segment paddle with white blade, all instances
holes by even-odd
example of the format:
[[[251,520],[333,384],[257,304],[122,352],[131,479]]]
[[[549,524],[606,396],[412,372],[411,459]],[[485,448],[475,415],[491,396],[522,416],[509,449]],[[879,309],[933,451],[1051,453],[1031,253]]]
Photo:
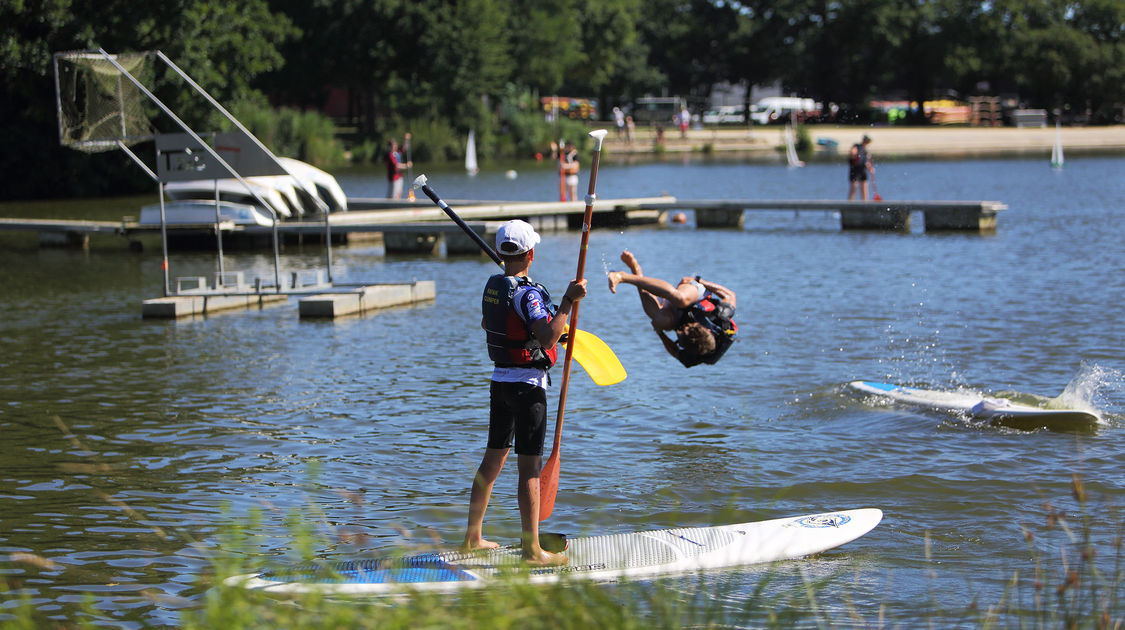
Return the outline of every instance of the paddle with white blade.
[[[542,522],[551,515],[554,506],[559,480],[561,433],[568,387],[571,362],[574,355],[575,343],[568,344],[563,366],[563,371],[552,452],[540,474],[540,508],[539,518]],[[581,243],[575,280],[580,282],[584,277],[584,270],[591,226],[594,202],[596,198],[595,190],[602,146],[607,131],[603,129],[590,132],[589,135],[595,139],[595,145],[583,222]],[[575,302],[572,307],[569,322],[569,339],[575,339],[580,302]]]

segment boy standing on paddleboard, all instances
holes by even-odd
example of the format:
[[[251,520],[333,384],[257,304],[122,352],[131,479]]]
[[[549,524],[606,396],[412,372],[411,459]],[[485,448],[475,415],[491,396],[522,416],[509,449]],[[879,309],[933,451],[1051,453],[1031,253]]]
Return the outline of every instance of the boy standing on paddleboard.
[[[540,474],[546,430],[546,402],[547,372],[557,357],[557,342],[567,329],[567,320],[573,305],[586,295],[586,280],[572,281],[555,311],[546,288],[527,277],[540,238],[530,224],[520,220],[511,220],[502,225],[496,235],[496,249],[504,263],[504,273],[492,276],[487,282],[482,301],[482,326],[485,330],[489,356],[495,364],[490,386],[490,415],[487,448],[472,485],[467,531],[462,548],[466,550],[497,548],[499,544],[483,539],[483,520],[494,483],[503,467],[514,441],[519,476],[518,499],[522,525],[522,546],[524,559],[534,565],[559,565],[568,563],[567,556],[544,551],[539,542]]]
[[[849,153],[849,189],[848,200],[854,200],[858,186],[861,200],[868,200],[868,185],[869,173],[873,176],[874,168],[871,162],[871,158],[868,146],[871,142],[871,137],[863,135],[861,142],[853,145]]]
[[[643,307],[666,350],[687,368],[703,363],[715,364],[734,341],[738,326],[733,320],[736,303],[735,291],[698,277],[684,277],[676,287],[661,279],[644,276],[640,264],[632,253],[625,249],[620,258],[629,268],[631,273],[616,271],[608,273],[610,291],[614,293],[620,283],[632,284],[637,287]],[[675,341],[666,336],[665,331],[675,331]]]

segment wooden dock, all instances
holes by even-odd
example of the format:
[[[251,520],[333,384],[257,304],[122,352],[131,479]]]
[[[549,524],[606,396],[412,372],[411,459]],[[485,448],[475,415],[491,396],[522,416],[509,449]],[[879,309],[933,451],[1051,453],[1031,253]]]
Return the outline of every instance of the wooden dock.
[[[40,245],[51,247],[84,248],[88,246],[89,235],[96,234],[125,235],[127,228],[126,222],[99,221],[4,218],[0,218],[0,231],[23,232],[34,232],[38,234]]]
[[[175,319],[210,315],[221,312],[284,305],[293,297],[299,298],[298,311],[301,319],[329,319],[362,314],[382,309],[432,301],[436,298],[435,282],[429,280],[400,283],[345,284],[320,283],[300,286],[294,278],[294,286],[278,291],[274,288],[252,287],[240,281],[235,285],[208,287],[204,278],[192,279],[197,281],[197,288],[181,290],[170,296],[145,300],[142,305],[142,317],[148,319]],[[179,277],[177,284],[186,279]]]
[[[745,211],[827,211],[840,213],[841,230],[871,230],[910,231],[911,213],[916,212],[922,213],[925,232],[952,231],[995,232],[998,212],[1007,208],[1006,204],[993,201],[924,201],[918,200],[866,201],[813,200],[701,200],[667,201],[639,205],[640,209],[654,209],[664,212],[674,209],[696,211],[696,227],[713,228],[742,228]]]
[[[997,212],[1007,208],[1006,204],[994,201],[954,201],[898,200],[862,201],[792,199],[757,200],[749,199],[712,200],[708,199],[680,200],[671,196],[645,198],[596,200],[594,207],[595,224],[619,226],[665,221],[664,213],[674,210],[691,210],[696,213],[696,227],[742,227],[742,212],[764,210],[841,212],[841,229],[878,229],[909,230],[909,216],[913,211],[922,213],[926,231],[962,230],[967,231],[989,231],[995,229]],[[338,226],[391,224],[414,225],[420,222],[449,221],[439,207],[414,208],[400,201],[376,199],[356,199],[356,206],[362,210],[334,216],[332,220],[333,231]],[[584,213],[584,202],[468,202],[450,203],[463,219],[500,220],[555,215],[575,216]]]
[[[869,230],[910,231],[912,213],[921,213],[926,232],[947,231],[992,232],[996,229],[998,212],[1007,208],[1004,203],[992,201],[930,201],[916,200],[874,201],[808,200],[680,200],[670,196],[647,198],[596,200],[592,228],[665,223],[674,211],[693,210],[696,228],[743,228],[746,211],[826,211],[840,213],[841,230]],[[331,233],[382,232],[387,252],[404,253],[436,252],[444,240],[448,253],[476,253],[478,246],[458,229],[438,207],[402,206],[401,202],[396,206],[348,212],[330,217]],[[501,221],[516,218],[528,220],[539,229],[580,229],[585,202],[487,202],[452,207],[482,237],[495,233]],[[287,222],[278,229],[284,233],[312,235],[325,232],[322,222]]]
[[[912,213],[921,213],[926,232],[942,231],[993,232],[997,227],[997,214],[1008,206],[996,201],[885,200],[881,201],[710,199],[682,200],[670,196],[596,200],[592,228],[624,226],[665,222],[672,211],[693,210],[696,228],[742,228],[746,211],[838,211],[842,230],[872,230],[909,231]],[[402,201],[355,199],[355,206],[362,209],[327,216],[327,222],[334,239],[346,239],[348,234],[380,233],[388,253],[436,253],[443,244],[449,253],[475,253],[477,246],[437,207],[427,201]],[[494,234],[500,222],[514,218],[526,219],[541,229],[580,229],[585,202],[533,202],[520,201],[462,202],[452,207],[480,235]],[[159,233],[159,227],[142,226],[133,221],[36,220],[38,219],[0,219],[0,231],[38,232],[42,246],[88,247],[90,234],[116,234],[132,241],[138,235]],[[284,221],[276,229],[283,238],[318,239],[326,232],[325,219],[309,221]],[[269,242],[273,227],[220,225],[224,235],[247,238],[251,242]],[[214,225],[168,227],[173,234],[214,234]]]
[[[912,201],[768,200],[679,200],[670,196],[644,198],[596,200],[591,228],[666,223],[673,214],[687,209],[694,212],[696,229],[742,229],[747,211],[823,211],[839,213],[841,230],[910,231],[911,213],[920,212],[926,231],[993,232],[1003,203],[988,201]],[[434,300],[435,289],[433,281],[355,286],[335,286],[319,277],[307,282],[295,274],[289,287],[245,283],[238,272],[232,272],[233,282],[217,277],[212,287],[203,277],[177,278],[170,296],[144,301],[142,317],[175,319],[237,309],[259,308],[286,303],[292,295],[300,296],[299,316],[303,318],[336,318],[390,307]],[[440,253],[480,255],[479,246],[438,208],[427,202],[389,202],[385,200],[355,200],[358,210],[328,215],[314,221],[284,221],[276,227],[279,236],[287,241],[308,239],[316,242],[330,231],[333,241],[363,234],[381,234],[386,253],[432,255]],[[515,218],[526,219],[542,231],[581,229],[585,202],[501,202],[461,202],[454,207],[470,228],[489,243],[503,221]],[[91,234],[109,234],[128,239],[131,248],[140,249],[136,235],[160,233],[159,227],[140,226],[134,222],[16,219],[0,219],[0,231],[37,232],[42,246],[88,247]],[[224,244],[241,238],[252,244],[272,243],[273,227],[220,225]],[[168,227],[169,236],[214,236],[216,225]]]

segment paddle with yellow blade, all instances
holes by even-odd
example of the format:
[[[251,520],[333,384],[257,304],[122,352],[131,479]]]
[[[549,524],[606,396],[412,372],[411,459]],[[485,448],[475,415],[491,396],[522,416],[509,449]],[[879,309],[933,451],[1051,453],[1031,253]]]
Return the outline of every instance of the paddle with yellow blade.
[[[602,386],[612,385],[620,382],[626,378],[626,371],[611,349],[600,339],[588,331],[574,329],[573,358],[578,362],[597,385]],[[503,267],[503,262],[499,255],[439,197],[427,183],[427,177],[423,174],[414,179],[413,188],[419,188],[459,226],[494,262]]]
[[[575,329],[573,344],[573,357],[578,362],[597,385],[602,386],[612,385],[623,381],[627,375],[624,368],[613,352],[603,341],[593,334],[583,330]]]

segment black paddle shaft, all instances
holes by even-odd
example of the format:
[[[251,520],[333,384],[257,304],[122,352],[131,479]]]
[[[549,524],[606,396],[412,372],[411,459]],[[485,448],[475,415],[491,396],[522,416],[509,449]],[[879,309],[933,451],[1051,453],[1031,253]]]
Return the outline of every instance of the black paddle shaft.
[[[453,220],[469,237],[473,239],[480,248],[494,260],[498,265],[503,266],[503,261],[495,251],[471,228],[430,188],[427,184],[423,184],[420,189]]]

